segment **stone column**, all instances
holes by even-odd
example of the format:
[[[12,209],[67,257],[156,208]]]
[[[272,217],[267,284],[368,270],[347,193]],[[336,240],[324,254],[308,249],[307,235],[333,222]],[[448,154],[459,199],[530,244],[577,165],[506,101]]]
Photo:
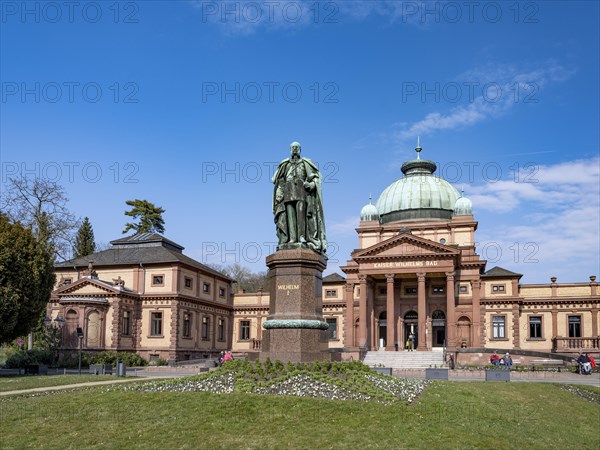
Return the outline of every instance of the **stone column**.
[[[472,282],[472,306],[473,328],[473,333],[471,347],[481,347],[481,340],[482,326],[480,304],[480,293],[481,281],[477,280]]]
[[[121,317],[122,313],[121,300],[119,297],[113,297],[111,302],[112,310],[112,320],[111,322],[112,326],[111,347],[117,350],[120,348],[121,326]]]
[[[262,318],[260,310],[257,314],[257,339],[260,340],[262,339]]]
[[[520,313],[518,304],[514,304],[512,308],[513,326],[513,347],[516,349],[520,349]]]
[[[350,283],[346,283],[344,291],[344,297],[346,309],[345,321],[344,334],[344,346],[347,348],[354,347],[354,297],[353,299],[354,291],[354,284]]]
[[[359,316],[359,338],[358,342],[361,349],[365,349],[367,346],[367,279],[367,275],[359,275],[360,287]]]
[[[418,281],[418,342],[417,351],[426,351],[427,347],[426,342],[426,296],[425,273],[417,273]]]
[[[386,341],[386,351],[395,351],[395,321],[394,298],[394,274],[386,274],[387,286],[387,311],[386,328],[387,332]]]
[[[600,334],[600,330],[598,326],[598,307],[594,304],[591,309],[592,317],[592,336],[599,336]]]
[[[170,334],[170,343],[168,355],[170,360],[176,361],[177,359],[178,342],[180,322],[179,317],[179,301],[175,300],[171,300],[170,310],[171,312],[171,320],[169,328]],[[166,321],[163,321],[163,334],[166,334],[166,325]]]
[[[456,328],[455,305],[454,273],[455,272],[446,272],[446,298],[447,306],[446,304],[447,316],[446,320],[447,332],[447,339],[446,346],[452,348],[456,347]]]

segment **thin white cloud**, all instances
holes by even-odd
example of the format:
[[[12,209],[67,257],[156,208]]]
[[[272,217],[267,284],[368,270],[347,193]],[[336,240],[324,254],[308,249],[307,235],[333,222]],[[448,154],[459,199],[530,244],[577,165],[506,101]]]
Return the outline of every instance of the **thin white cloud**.
[[[426,2],[387,0],[352,0],[330,1],[300,0],[282,0],[263,2],[252,0],[190,0],[189,2],[200,15],[203,23],[209,23],[220,27],[226,35],[248,35],[262,30],[271,31],[298,29],[318,24],[326,25],[349,21],[358,22],[374,17],[386,20],[389,24],[399,22],[423,26],[440,22],[435,14],[426,13]]]
[[[536,177],[537,183],[498,182],[470,188],[475,214],[480,210],[494,211],[497,215],[493,221],[485,225],[478,234],[479,243],[478,248],[484,258],[489,260],[488,268],[497,265],[504,266],[538,280],[547,278],[560,272],[568,278],[561,281],[583,281],[582,277],[596,273],[600,268],[600,157],[589,160],[578,160],[540,167]],[[593,272],[581,275],[580,270],[585,267]],[[518,222],[513,219],[518,212]],[[514,214],[505,216],[506,211]]]
[[[477,208],[494,211],[507,212],[515,209],[525,202],[534,202],[545,207],[554,208],[564,208],[570,210],[574,207],[597,203],[600,196],[600,158],[597,157],[591,160],[577,160],[551,165],[538,166],[528,179],[518,182],[514,180],[503,180],[479,186],[471,186],[469,190],[469,196]]]
[[[461,104],[452,108],[447,112],[431,112],[422,119],[415,122],[398,124],[394,133],[398,142],[403,143],[420,135],[430,135],[436,132],[465,128],[486,120],[504,115],[510,110],[520,104],[539,101],[539,92],[550,84],[567,80],[574,72],[551,60],[542,67],[531,70],[519,71],[513,66],[504,65],[496,66],[489,65],[471,70],[461,75],[456,83],[460,88],[458,100]],[[454,102],[457,97],[454,90],[450,90],[448,94]],[[440,92],[445,92],[440,87]],[[431,85],[426,89],[432,89]]]

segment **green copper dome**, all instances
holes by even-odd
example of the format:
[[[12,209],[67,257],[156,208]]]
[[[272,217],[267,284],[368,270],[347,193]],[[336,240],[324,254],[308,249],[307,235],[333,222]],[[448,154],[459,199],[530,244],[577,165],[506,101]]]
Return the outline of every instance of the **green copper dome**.
[[[466,196],[465,198],[462,192],[460,197],[455,203],[453,215],[457,216],[464,215],[472,215],[472,203]]]
[[[369,204],[366,205],[361,209],[360,218],[361,221],[378,221],[379,219],[379,214],[377,209],[376,206],[371,203],[371,196],[369,199]]]
[[[386,223],[400,220],[415,219],[435,219],[450,220],[457,200],[461,197],[458,191],[445,180],[433,175],[438,166],[432,161],[420,159],[421,146],[417,146],[417,159],[405,162],[401,169],[404,176],[387,187],[380,196],[376,204],[380,217],[380,223]]]

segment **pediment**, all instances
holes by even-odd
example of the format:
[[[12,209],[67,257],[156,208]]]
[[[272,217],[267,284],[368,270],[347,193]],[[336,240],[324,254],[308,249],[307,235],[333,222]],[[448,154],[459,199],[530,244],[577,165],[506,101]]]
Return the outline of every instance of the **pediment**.
[[[460,250],[441,244],[407,233],[403,233],[388,239],[365,249],[360,250],[353,255],[353,259],[360,260],[375,258],[406,257],[425,256],[434,256],[438,257],[442,256],[451,257],[460,256]]]
[[[120,290],[108,283],[100,280],[89,278],[83,278],[71,284],[60,288],[56,292],[57,296],[62,296],[66,295],[70,296],[77,295],[84,295],[91,296],[95,295],[120,294]]]

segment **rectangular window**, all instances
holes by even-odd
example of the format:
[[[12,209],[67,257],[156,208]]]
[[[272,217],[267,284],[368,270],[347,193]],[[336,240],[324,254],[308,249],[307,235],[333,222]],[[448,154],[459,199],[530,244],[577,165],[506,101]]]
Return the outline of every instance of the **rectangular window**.
[[[337,319],[335,318],[327,318],[326,321],[328,325],[327,336],[329,340],[336,340],[337,338]]]
[[[210,284],[208,283],[203,283],[203,293],[207,293],[206,294],[210,293]]]
[[[246,320],[242,320],[241,322],[240,320],[240,340],[249,340],[250,338],[250,321]]]
[[[435,286],[432,288],[433,292],[434,293],[444,293],[445,289],[444,290],[444,286]]]
[[[468,286],[464,285],[461,285],[459,288],[459,292],[462,293],[467,293],[468,291]]]
[[[162,313],[160,312],[152,312],[151,315],[151,336],[162,336]]]
[[[528,337],[535,339],[541,339],[542,337],[542,317],[540,316],[530,316],[529,319],[529,332],[530,336]]]
[[[63,281],[63,285],[70,285],[72,282],[72,278],[65,278]]]
[[[381,295],[385,295],[387,292],[387,288],[385,287],[380,287],[379,290],[379,294]]]
[[[218,321],[218,338],[220,341],[224,341],[225,339],[225,328],[224,319],[220,318]]]
[[[183,337],[187,338],[191,337],[191,317],[189,313],[184,313],[183,328]]]
[[[582,336],[581,329],[581,316],[568,316],[568,329],[569,337],[579,338]]]
[[[193,281],[192,278],[187,277],[186,276],[184,280],[185,288],[190,289],[192,289],[193,285]]]
[[[337,290],[326,290],[326,297],[336,297],[337,295]]]
[[[152,286],[164,286],[164,275],[153,275],[152,278]]]
[[[492,338],[495,339],[504,339],[505,337],[505,316],[493,316],[492,318],[493,332]]]
[[[203,339],[207,340],[209,337],[209,318],[205,316],[202,319],[202,339]]]
[[[225,289],[223,288],[219,288],[219,297],[225,297]]]
[[[411,295],[412,294],[417,294],[417,287],[408,287],[406,288],[405,289],[405,294]]]
[[[125,311],[123,312],[122,321],[122,335],[127,336],[130,334],[130,313],[129,311]]]
[[[505,286],[503,285],[492,285],[492,292],[502,293],[505,292]]]

